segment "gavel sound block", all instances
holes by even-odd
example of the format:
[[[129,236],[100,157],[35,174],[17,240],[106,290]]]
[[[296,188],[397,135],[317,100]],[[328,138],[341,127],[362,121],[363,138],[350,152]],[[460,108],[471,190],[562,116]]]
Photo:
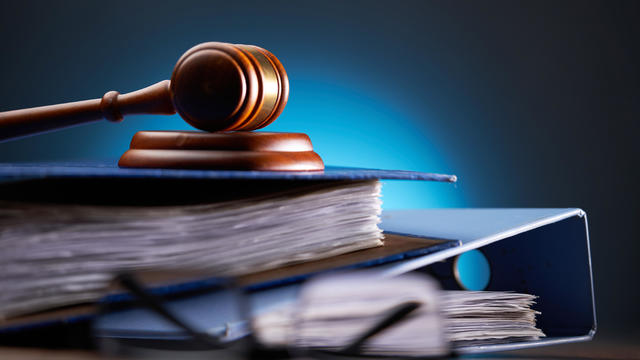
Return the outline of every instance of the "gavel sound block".
[[[130,149],[121,156],[118,165],[124,167],[189,169],[218,169],[272,171],[316,171],[325,169],[321,159],[313,150],[310,139],[306,134],[296,133],[247,132],[225,133],[211,133],[180,131],[142,131],[135,134],[131,142]]]
[[[124,114],[173,114],[177,112],[186,122],[199,129],[211,132],[218,131],[245,131],[258,129],[267,126],[279,116],[287,102],[289,92],[288,77],[280,61],[268,51],[256,46],[210,42],[197,45],[189,50],[177,61],[170,80],[165,80],[143,89],[126,94],[110,91],[99,99],[4,112],[0,113],[0,141],[104,119],[115,122],[122,121]],[[311,161],[316,165],[308,167],[291,165],[295,158],[306,164],[310,162],[303,154],[293,157],[292,153],[304,153],[309,151],[284,151],[288,154],[247,154],[248,151],[259,152],[263,150],[237,150],[231,151],[210,142],[207,148],[195,155],[196,148],[180,153],[165,151],[178,149],[148,149],[133,152],[134,156],[123,156],[120,166],[150,167],[213,168],[279,170],[283,169],[318,170],[317,161]],[[201,165],[195,166],[195,156],[227,157],[226,161],[196,161]],[[245,139],[238,133],[226,133],[223,138],[241,141],[253,141],[251,136]],[[290,138],[286,134],[276,135],[272,134],[261,138],[260,142],[283,141],[278,137]],[[171,156],[171,161],[156,161],[161,156]],[[147,142],[153,142],[158,137],[151,137]],[[152,155],[150,150],[163,150]],[[234,159],[238,159],[239,165],[233,165]],[[183,136],[201,136],[191,133]],[[184,162],[178,161],[180,156],[184,157]]]

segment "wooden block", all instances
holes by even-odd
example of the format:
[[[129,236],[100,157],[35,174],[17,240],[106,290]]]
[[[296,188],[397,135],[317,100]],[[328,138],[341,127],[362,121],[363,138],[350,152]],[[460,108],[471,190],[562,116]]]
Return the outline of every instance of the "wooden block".
[[[135,134],[129,150],[123,154],[118,163],[119,167],[146,168],[238,170],[273,171],[321,171],[325,168],[322,159],[313,150],[310,139],[306,134],[294,133],[246,132],[211,133],[184,131],[143,131]]]

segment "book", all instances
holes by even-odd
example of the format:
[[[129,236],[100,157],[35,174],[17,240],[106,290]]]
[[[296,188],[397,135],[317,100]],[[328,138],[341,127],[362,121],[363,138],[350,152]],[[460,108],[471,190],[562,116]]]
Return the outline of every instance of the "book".
[[[455,176],[404,171],[328,167],[319,172],[290,172],[203,170],[139,169],[119,168],[110,162],[75,162],[71,163],[32,163],[0,164],[0,243],[3,247],[0,263],[2,293],[0,297],[0,324],[16,323],[9,320],[36,312],[82,303],[91,304],[105,294],[107,283],[120,271],[156,270],[164,272],[196,270],[208,277],[235,276],[276,268],[289,264],[325,258],[366,248],[380,247],[383,237],[378,227],[380,208],[380,179],[401,179],[455,182]]]

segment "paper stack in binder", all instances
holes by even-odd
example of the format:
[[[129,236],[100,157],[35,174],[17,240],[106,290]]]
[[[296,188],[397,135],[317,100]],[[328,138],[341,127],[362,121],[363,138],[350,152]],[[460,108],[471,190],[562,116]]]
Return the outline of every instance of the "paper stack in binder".
[[[450,239],[457,242],[456,246],[423,256],[405,260],[389,265],[385,269],[387,275],[392,276],[415,270],[427,271],[437,263],[474,249],[479,249],[487,258],[491,273],[486,291],[510,291],[538,295],[535,309],[541,312],[537,319],[537,325],[546,334],[546,338],[533,341],[463,347],[457,350],[463,352],[485,352],[590,340],[596,332],[596,320],[587,217],[583,209],[563,209],[434,209],[390,211],[383,213],[381,226],[385,232],[406,234],[411,236]],[[454,285],[446,279],[442,282],[449,288]]]

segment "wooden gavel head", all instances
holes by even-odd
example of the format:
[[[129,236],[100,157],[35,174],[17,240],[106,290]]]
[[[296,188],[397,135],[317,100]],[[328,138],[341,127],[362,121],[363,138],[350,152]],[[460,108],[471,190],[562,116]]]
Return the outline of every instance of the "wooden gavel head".
[[[207,42],[189,49],[178,61],[172,75],[170,85],[171,98],[176,111],[183,119],[196,128],[207,131],[253,130],[265,127],[279,116],[287,102],[289,92],[288,77],[280,61],[268,51],[256,46],[231,44],[215,42]]]

